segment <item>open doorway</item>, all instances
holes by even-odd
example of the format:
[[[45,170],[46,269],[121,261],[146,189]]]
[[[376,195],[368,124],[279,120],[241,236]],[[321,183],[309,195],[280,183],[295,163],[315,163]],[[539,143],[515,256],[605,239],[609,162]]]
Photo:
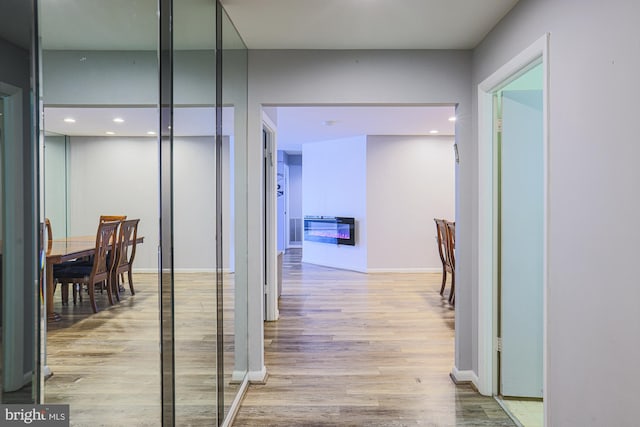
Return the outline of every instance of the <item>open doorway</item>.
[[[496,396],[505,409],[526,426],[544,425],[546,311],[546,232],[547,192],[546,188],[547,154],[546,60],[547,38],[543,37],[483,82],[479,88],[480,234],[479,245],[479,388],[482,393]]]
[[[274,252],[297,251],[302,262],[364,273],[399,272],[441,272],[442,268],[438,253],[434,217],[455,221],[455,106],[339,106],[265,106],[263,114],[277,129],[277,174],[271,195],[277,207],[277,242],[273,243]],[[333,218],[354,219],[354,232],[350,246],[345,240],[329,242],[305,237],[305,220],[312,217]]]

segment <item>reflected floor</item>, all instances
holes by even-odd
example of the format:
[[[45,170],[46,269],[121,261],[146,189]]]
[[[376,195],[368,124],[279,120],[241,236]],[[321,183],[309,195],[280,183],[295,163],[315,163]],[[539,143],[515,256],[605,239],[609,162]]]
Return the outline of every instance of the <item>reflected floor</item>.
[[[131,296],[127,287],[122,301],[110,308],[106,302],[106,295],[98,295],[99,313],[92,313],[86,296],[77,305],[61,306],[59,291],[55,295],[55,310],[61,315],[62,321],[48,324],[47,364],[54,374],[45,382],[45,402],[70,404],[71,425],[78,426],[155,426],[160,425],[161,414],[158,291],[157,274],[134,274],[136,296]],[[175,274],[175,298],[176,422],[180,425],[214,425],[216,417],[216,306],[215,275],[202,273],[192,274]],[[233,400],[239,385],[231,383],[234,345],[233,334],[233,275],[224,278],[225,290],[224,333],[225,341],[225,411]]]

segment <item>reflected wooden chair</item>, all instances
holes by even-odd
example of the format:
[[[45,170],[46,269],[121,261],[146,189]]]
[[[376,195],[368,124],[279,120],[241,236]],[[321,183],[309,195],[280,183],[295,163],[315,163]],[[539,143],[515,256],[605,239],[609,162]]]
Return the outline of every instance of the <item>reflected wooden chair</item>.
[[[111,274],[115,265],[116,257],[111,257],[109,261],[107,255],[110,247],[115,245],[117,236],[117,232],[120,222],[115,220],[114,222],[101,222],[98,227],[94,257],[92,263],[88,264],[81,264],[81,263],[59,270],[57,280],[64,285],[75,284],[85,285],[87,288],[92,309],[95,314],[98,310],[95,295],[95,288],[98,284],[101,289],[106,288],[109,302],[113,306],[114,300],[111,285]]]
[[[105,222],[122,221],[126,220],[127,216],[125,215],[101,215],[99,219],[100,223]]]
[[[99,219],[99,223],[106,222],[119,221],[121,222],[127,219],[127,215],[101,215]],[[124,277],[122,277],[123,282],[124,281]]]
[[[69,261],[59,264],[53,265],[54,287],[54,294],[57,287],[59,274],[63,269],[73,265],[77,261]],[[51,251],[53,242],[53,237],[52,226],[51,222],[49,218],[45,218],[45,228],[47,236],[47,254]],[[68,284],[62,284],[62,289],[61,296],[63,306],[68,304]],[[75,292],[74,293],[74,304],[76,303]]]
[[[47,218],[45,218],[45,226],[47,237],[47,255],[51,250],[52,249],[53,237],[52,228],[50,220]]]
[[[121,277],[124,284],[124,275],[126,272],[131,295],[135,295],[132,276],[132,267],[136,252],[137,229],[140,219],[125,220],[121,224],[116,247],[116,260],[112,276],[112,287],[117,300],[120,300],[120,279]]]
[[[447,258],[451,274],[451,285],[449,297],[449,301],[453,306],[455,303],[455,237],[455,222],[445,221],[446,233],[446,244]]]
[[[447,241],[447,228],[445,222],[445,220],[441,219],[433,218],[436,225],[437,239],[438,250],[442,265],[442,282],[440,291],[440,295],[443,295],[446,287],[447,273],[448,272],[453,274],[451,268],[448,258]]]

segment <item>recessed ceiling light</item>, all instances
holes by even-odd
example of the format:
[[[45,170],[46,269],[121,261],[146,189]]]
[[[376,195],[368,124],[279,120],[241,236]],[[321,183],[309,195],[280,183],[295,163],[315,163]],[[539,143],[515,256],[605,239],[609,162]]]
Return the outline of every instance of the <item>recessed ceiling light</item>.
[[[118,123],[123,123],[124,121],[124,119],[117,117],[119,118],[115,118],[114,117],[113,122]]]
[[[63,121],[67,123],[75,123],[76,121],[75,119],[68,117],[69,118],[65,118]]]
[[[150,135],[156,135],[156,132],[154,131],[148,131],[147,134]]]
[[[430,130],[429,133],[432,134],[436,134],[440,132],[437,130]]]
[[[455,117],[457,116],[452,116],[447,119],[451,122],[455,122],[457,118]]]
[[[106,131],[105,134],[108,135],[115,135],[115,132],[111,131]]]
[[[325,126],[332,126],[336,124],[338,122],[335,120],[327,120],[322,122],[322,124]]]

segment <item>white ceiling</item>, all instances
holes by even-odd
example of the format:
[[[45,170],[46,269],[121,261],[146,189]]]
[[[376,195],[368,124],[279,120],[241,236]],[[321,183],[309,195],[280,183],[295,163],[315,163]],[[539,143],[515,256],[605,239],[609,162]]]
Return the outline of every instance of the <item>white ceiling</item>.
[[[345,138],[362,135],[455,135],[455,122],[448,119],[455,116],[455,106],[342,106],[326,107],[277,107],[277,140],[278,148],[290,152],[299,152],[303,143],[322,141]]]
[[[473,49],[518,0],[222,0],[224,7],[249,49]],[[44,49],[153,50],[157,48],[157,0],[41,0],[39,5],[41,18],[40,27]],[[174,8],[174,41],[176,49],[210,49],[214,47],[215,29],[213,25],[215,13],[214,0],[175,1]],[[0,29],[0,34],[13,24],[15,31],[24,26],[10,19]],[[0,5],[25,4],[29,2],[17,0],[1,0]],[[231,32],[227,32],[227,40],[232,39]]]
[[[249,49],[473,49],[519,0],[222,0],[224,7]]]
[[[249,49],[473,49],[519,0],[223,0],[224,7]],[[157,0],[40,0],[42,45],[45,49],[110,50],[157,49]],[[298,151],[302,142],[342,138],[355,135],[424,135],[434,128],[442,135],[452,135],[455,127],[447,119],[454,114],[452,107],[280,107],[277,109],[279,146],[290,151]],[[123,136],[147,136],[146,132],[157,128],[157,111],[153,108],[128,108],[124,111],[116,108],[48,108],[45,113],[45,128],[49,131],[71,135],[102,135],[109,129]],[[213,26],[214,0],[193,0],[174,4],[174,40],[177,49],[212,49],[215,32]],[[174,131],[178,135],[212,135],[214,130],[212,108],[184,108],[176,110]],[[230,120],[234,112],[227,109],[223,115],[225,133],[231,134]],[[228,24],[225,28],[226,39],[237,43]],[[61,121],[68,116],[75,116],[77,123],[69,124]],[[117,124],[111,121],[115,116],[122,116],[126,122]],[[334,126],[323,126],[323,121],[334,121]]]
[[[454,135],[455,123],[449,120],[455,113],[455,106],[298,106],[294,107],[276,107],[276,111],[278,148],[290,152],[300,152],[304,143],[331,140],[363,135]],[[106,136],[153,137],[148,132],[158,132],[158,112],[156,108],[102,107],[81,108],[77,107],[45,107],[44,116],[44,127],[47,132],[72,136]],[[174,136],[212,136],[215,132],[215,110],[211,107],[186,107],[174,109]],[[226,107],[222,110],[223,120],[223,134],[234,135],[234,108]],[[70,123],[64,121],[70,117],[76,122]],[[114,122],[115,118],[123,119],[123,122]],[[113,135],[106,134],[113,131]]]
[[[85,108],[73,107],[44,107],[44,126],[46,131],[71,136],[110,136],[105,132],[113,132],[115,136],[137,137],[142,136],[147,137],[151,136],[147,132],[158,131],[158,112],[157,108],[103,107],[89,107]],[[211,136],[215,134],[215,111],[213,107],[187,107],[174,109],[174,136]],[[233,135],[234,108],[223,108],[223,134]],[[74,119],[74,123],[65,122],[66,117]],[[124,122],[114,122],[114,118],[122,118]]]

